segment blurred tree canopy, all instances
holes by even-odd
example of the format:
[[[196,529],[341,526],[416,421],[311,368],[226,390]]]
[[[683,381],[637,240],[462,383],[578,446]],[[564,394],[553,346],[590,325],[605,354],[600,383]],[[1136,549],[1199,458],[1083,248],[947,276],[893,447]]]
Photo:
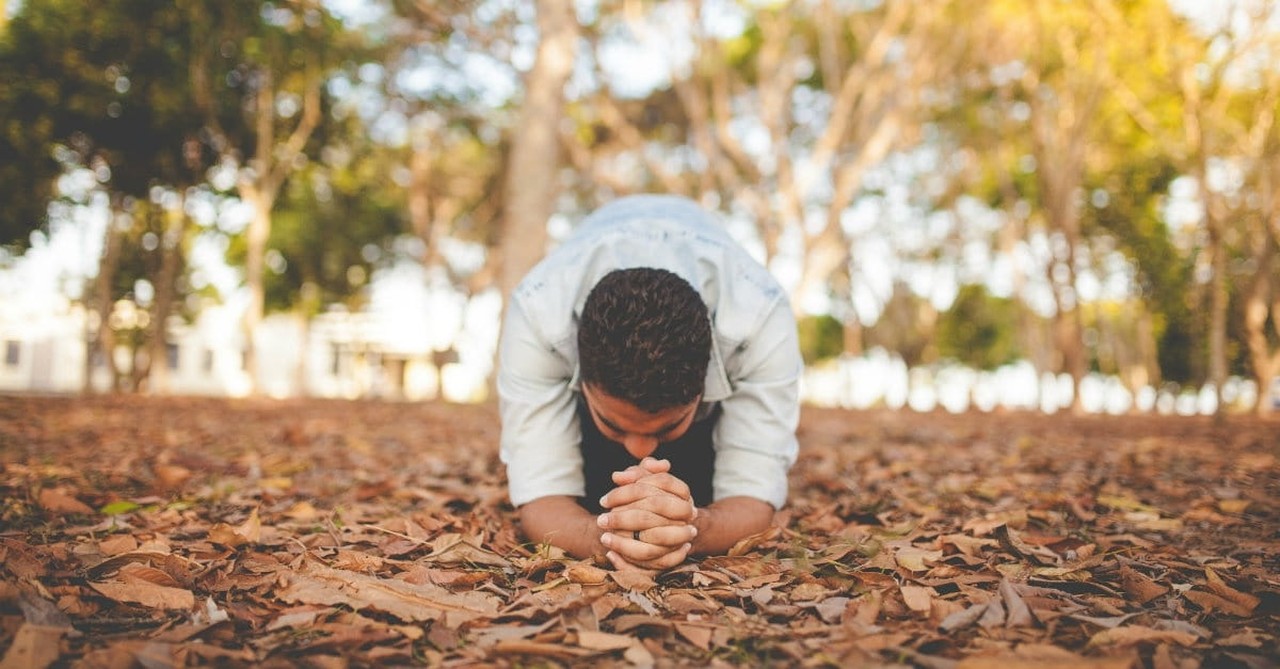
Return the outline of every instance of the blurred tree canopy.
[[[420,263],[464,297],[505,289],[546,249],[549,219],[570,221],[612,197],[637,192],[678,192],[717,210],[789,288],[809,363],[880,345],[914,366],[950,358],[986,370],[1024,357],[1042,373],[1118,373],[1130,386],[1214,383],[1220,392],[1227,372],[1247,373],[1264,389],[1280,371],[1280,170],[1274,158],[1280,145],[1280,38],[1274,1],[1234,0],[1190,17],[1164,0],[1069,2],[1051,0],[839,2],[835,0],[519,3],[502,1],[146,0],[25,0],[0,34],[0,243],[21,251],[33,232],[77,224],[69,204],[109,208],[98,277],[83,291],[85,304],[105,321],[122,300],[141,306],[154,326],[138,333],[132,385],[164,383],[148,365],[164,344],[169,319],[194,315],[190,252],[197,239],[221,238],[250,298],[245,328],[251,368],[255,325],[267,309],[314,314],[335,302],[358,308],[377,272],[400,262]],[[102,352],[117,350],[113,327],[102,327],[89,344]]]

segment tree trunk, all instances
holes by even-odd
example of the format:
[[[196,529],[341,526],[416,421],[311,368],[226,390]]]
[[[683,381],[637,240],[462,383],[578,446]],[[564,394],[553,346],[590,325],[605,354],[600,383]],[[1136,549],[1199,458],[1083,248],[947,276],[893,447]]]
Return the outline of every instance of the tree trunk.
[[[1208,251],[1211,261],[1209,354],[1209,380],[1213,385],[1216,398],[1215,416],[1223,416],[1222,394],[1227,375],[1226,345],[1229,298],[1227,276],[1227,252],[1221,224],[1212,212],[1212,205],[1207,187],[1203,187],[1208,227]]]
[[[160,269],[154,281],[154,291],[155,295],[148,335],[149,363],[149,393],[162,394],[169,392],[169,371],[167,349],[167,323],[172,312],[177,290],[177,281],[185,261],[183,244],[192,220],[185,212],[184,199],[180,199],[176,208],[165,212],[168,221],[161,248],[162,255]]]
[[[124,213],[114,206],[105,230],[103,250],[99,260],[99,268],[94,284],[92,309],[98,313],[98,326],[94,337],[87,344],[83,392],[93,394],[93,355],[95,351],[102,356],[110,377],[110,392],[114,393],[119,390],[119,372],[114,355],[116,344],[115,335],[109,321],[114,307],[113,286],[116,271],[118,266],[124,231],[119,227]]]
[[[564,87],[573,67],[578,30],[573,4],[559,0],[538,0],[537,17],[540,40],[534,64],[527,80],[525,99],[514,135],[505,189],[504,233],[500,242],[501,266],[499,284],[505,300],[523,277],[544,255],[547,241],[546,221],[554,211],[560,155],[559,128],[564,108]]]
[[[310,396],[309,372],[309,350],[311,342],[311,324],[313,311],[305,308],[299,317],[299,343],[297,364],[295,368],[295,395],[303,398]]]
[[[258,189],[242,188],[242,196],[251,208],[251,216],[246,233],[247,241],[245,268],[245,280],[248,293],[248,299],[243,318],[244,353],[243,364],[250,382],[250,394],[256,394],[259,389],[257,355],[255,337],[264,313],[264,297],[263,274],[266,245],[270,232],[270,215],[272,205]]]
[[[1272,293],[1274,289],[1274,262],[1277,250],[1276,240],[1264,230],[1255,258],[1257,265],[1245,302],[1245,316],[1246,342],[1255,379],[1258,389],[1258,399],[1255,410],[1258,415],[1267,415],[1271,408],[1269,395],[1272,381],[1280,372],[1280,351],[1272,351],[1268,340],[1266,327],[1269,313],[1271,318],[1280,320],[1280,315],[1272,311]]]
[[[254,108],[255,153],[246,170],[242,170],[237,188],[242,200],[251,207],[251,218],[246,232],[247,240],[245,271],[246,284],[249,294],[243,324],[245,340],[244,366],[250,381],[250,394],[257,394],[259,387],[255,336],[264,314],[263,274],[265,253],[271,229],[271,213],[280,191],[290,174],[294,171],[305,146],[319,125],[323,115],[320,90],[325,77],[309,62],[304,68],[308,83],[303,96],[302,111],[295,127],[283,142],[276,142],[275,79],[265,70],[258,73],[261,78]]]

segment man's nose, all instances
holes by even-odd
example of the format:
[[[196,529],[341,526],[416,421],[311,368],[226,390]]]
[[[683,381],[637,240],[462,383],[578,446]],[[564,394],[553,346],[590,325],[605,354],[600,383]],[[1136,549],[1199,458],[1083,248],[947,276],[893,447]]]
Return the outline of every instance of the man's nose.
[[[652,455],[658,446],[658,440],[653,437],[635,435],[626,437],[623,442],[624,448],[634,457],[639,460]]]

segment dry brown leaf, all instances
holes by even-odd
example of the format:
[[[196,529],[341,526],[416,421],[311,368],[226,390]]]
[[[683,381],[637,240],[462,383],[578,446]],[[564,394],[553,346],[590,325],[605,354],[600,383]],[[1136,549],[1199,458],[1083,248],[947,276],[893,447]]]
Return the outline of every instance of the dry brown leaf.
[[[260,542],[262,533],[262,528],[256,507],[248,519],[239,525],[234,527],[226,523],[218,523],[209,528],[208,535],[209,541],[232,548],[238,548],[243,546]]]
[[[82,502],[68,489],[59,487],[60,488],[46,488],[40,491],[38,501],[40,507],[49,512],[60,514],[78,514],[89,515],[95,513],[94,509]]]
[[[918,613],[929,613],[932,609],[932,602],[934,594],[933,588],[920,586],[908,585],[901,585],[900,591],[904,601],[908,608]]]
[[[1130,416],[1101,428],[1070,416],[877,414],[877,420],[853,420],[849,412],[806,409],[801,425],[803,443],[779,532],[740,546],[747,555],[694,558],[660,574],[624,575],[526,543],[508,499],[495,444],[498,424],[494,408],[422,403],[414,406],[300,401],[281,412],[277,403],[209,403],[187,399],[86,398],[49,412],[41,400],[10,396],[0,403],[0,442],[26,444],[39,458],[0,463],[1,524],[0,603],[9,613],[0,633],[37,623],[26,588],[86,634],[61,640],[57,666],[164,665],[461,666],[486,664],[878,666],[887,662],[937,669],[990,666],[1178,669],[1184,666],[1269,666],[1275,639],[1267,622],[1277,546],[1265,523],[1270,498],[1251,462],[1274,440],[1274,427],[1242,415],[1227,433],[1200,422]],[[434,621],[400,619],[430,608],[405,596],[416,583],[494,599],[492,613],[437,613]],[[319,559],[348,568],[329,603],[285,603],[293,573]],[[200,595],[190,611],[164,611],[114,600],[87,586],[88,582],[185,590]],[[58,517],[39,506],[41,488],[60,488],[89,506],[120,499],[111,516]],[[183,496],[139,496],[138,483],[160,485],[156,462],[196,471]],[[511,566],[479,565],[457,556],[470,551],[511,561]],[[218,486],[229,475],[249,483]],[[191,485],[205,471],[212,482]]]
[[[1234,514],[1243,514],[1251,504],[1250,500],[1244,499],[1230,499],[1226,500],[1218,500],[1217,505],[1219,510],[1225,513]]]
[[[761,559],[755,556],[712,556],[702,560],[701,569],[705,571],[723,570],[744,579],[779,573],[783,568],[775,561]]]
[[[555,643],[547,643],[523,640],[510,640],[497,642],[493,647],[494,652],[504,655],[529,655],[552,658],[566,661],[592,654],[591,651]]]
[[[143,545],[139,550],[114,556],[90,567],[87,573],[90,577],[100,579],[114,572],[124,570],[129,564],[138,564],[162,570],[184,587],[190,585],[193,573],[199,569],[197,564],[183,557],[168,553],[146,550]]]
[[[963,534],[949,534],[938,538],[943,545],[950,545],[954,546],[963,554],[973,557],[978,557],[982,553],[984,549],[999,546],[999,542],[994,539],[990,539],[974,537]]]
[[[609,579],[611,572],[596,567],[586,563],[580,562],[569,566],[565,571],[565,576],[570,582],[588,585],[597,585],[603,583]]]
[[[1132,613],[1118,616],[1106,617],[1095,617],[1087,616],[1077,613],[1069,614],[1070,618],[1086,622],[1108,629],[1113,629],[1118,627],[1130,619],[1138,615],[1138,613]]]
[[[622,571],[614,571],[608,572],[609,577],[621,587],[629,592],[644,593],[649,591],[657,585],[653,578],[649,573],[639,570],[626,570]]]
[[[235,528],[235,532],[246,539],[250,543],[260,543],[262,538],[262,526],[257,508],[254,508],[249,517],[240,525]]]
[[[1236,617],[1249,617],[1252,612],[1252,607],[1247,608],[1233,601],[1215,593],[1192,589],[1182,594],[1185,598],[1193,602],[1209,613],[1219,611]]]
[[[1212,592],[1231,602],[1235,607],[1234,611],[1228,611],[1241,617],[1249,617],[1261,601],[1258,597],[1247,593],[1241,592],[1227,585],[1213,569],[1206,569],[1207,585]]]
[[[984,604],[975,604],[966,609],[947,615],[938,626],[943,632],[954,632],[958,629],[962,629],[971,626],[975,623],[987,613],[987,605],[985,601]]]
[[[89,585],[100,593],[116,601],[128,603],[135,603],[150,608],[170,610],[192,610],[195,606],[195,596],[190,590],[159,585],[144,581],[138,581],[129,583],[115,582],[90,582]]]
[[[636,643],[635,639],[625,635],[583,630],[577,632],[577,645],[588,650],[601,651],[609,651],[625,649]]]
[[[1265,643],[1274,639],[1273,636],[1261,634],[1256,630],[1250,629],[1246,629],[1225,638],[1221,639],[1216,642],[1219,646],[1229,646],[1244,647],[1258,649],[1262,648]]]
[[[823,600],[814,607],[823,621],[829,624],[840,622],[852,598],[841,596],[833,596]]]
[[[360,551],[339,549],[332,565],[335,569],[362,572],[374,572],[381,568],[386,561],[381,557]]]
[[[440,564],[470,564],[503,567],[511,567],[511,562],[505,558],[480,546],[478,540],[455,533],[441,535],[432,542],[432,552],[422,559]]]
[[[661,614],[656,605],[644,593],[637,591],[628,591],[626,594],[626,599],[640,607],[642,611],[651,616],[660,616]]]
[[[962,530],[971,533],[977,537],[987,536],[1000,527],[1007,526],[1017,529],[1024,527],[1027,521],[1027,515],[1025,510],[1016,510],[1016,511],[986,514],[981,518],[970,519],[962,525]]]
[[[1074,655],[1063,651],[1072,657],[1027,657],[1016,654],[1007,654],[972,656],[964,659],[955,665],[953,669],[1136,669],[1141,663],[1135,663],[1136,657],[1128,656],[1095,658]]]
[[[1042,565],[1056,565],[1060,563],[1059,557],[1051,550],[1042,546],[1033,545],[1022,540],[1022,534],[1016,529],[1006,525],[995,529],[994,533],[1001,544],[1014,554],[1022,556]]]
[[[643,643],[637,642],[627,649],[624,653],[624,659],[628,661],[633,666],[645,669],[655,666],[656,660],[653,655]]]
[[[283,513],[284,516],[293,520],[304,522],[315,520],[319,518],[321,514],[311,502],[305,501],[301,501],[296,503]]]
[[[1031,627],[1034,623],[1030,609],[1016,590],[1011,581],[1006,579],[1001,581],[998,591],[1002,599],[1006,612],[1006,627]]]
[[[825,597],[830,594],[830,590],[825,586],[819,583],[813,582],[805,582],[794,587],[790,592],[791,600],[796,602],[817,600]]]
[[[978,621],[978,625],[986,629],[990,629],[1006,625],[1006,613],[1002,603],[999,599],[993,599],[987,603],[986,607],[982,615]]]
[[[1169,630],[1159,630],[1143,626],[1128,626],[1104,630],[1092,636],[1088,643],[1088,647],[1105,646],[1128,646],[1140,643],[1173,643],[1187,647],[1194,645],[1197,640],[1196,635],[1188,632]]]
[[[675,628],[678,634],[694,645],[703,650],[707,650],[710,648],[713,635],[713,630],[707,627],[682,623],[676,623]]]
[[[753,590],[745,591],[748,595],[752,602],[761,607],[769,605],[773,600],[776,594],[771,584]]]
[[[673,612],[681,614],[700,613],[713,613],[721,608],[720,604],[712,600],[704,599],[688,592],[678,591],[667,593],[663,601],[666,607]]]
[[[136,538],[129,534],[116,534],[103,539],[98,544],[99,551],[105,556],[109,557],[119,555],[137,550],[138,544]]]
[[[45,669],[58,660],[61,655],[62,640],[71,629],[66,627],[56,627],[24,623],[18,630],[0,663],[0,669]]]
[[[883,592],[878,590],[874,590],[869,592],[861,598],[855,601],[857,605],[857,609],[854,615],[854,621],[866,627],[874,626],[878,619],[882,610],[883,600]]]
[[[1171,589],[1153,581],[1144,575],[1124,565],[1120,571],[1121,584],[1127,594],[1138,604],[1144,604],[1168,593]]]
[[[168,572],[136,562],[124,564],[119,571],[117,579],[126,583],[148,583],[173,588],[183,588],[182,584]]]
[[[932,563],[942,559],[942,551],[921,549],[914,546],[896,546],[893,553],[894,559],[898,566],[913,572],[920,572],[927,571]]]
[[[727,553],[728,556],[733,557],[743,556],[762,545],[777,538],[781,532],[781,528],[774,526],[770,527],[758,533],[745,537],[737,542]]]
[[[321,613],[330,610],[326,607],[305,606],[289,609],[282,612],[272,620],[267,629],[272,631],[287,628],[305,628],[316,622]]]
[[[470,639],[476,644],[482,647],[490,646],[502,641],[528,639],[542,633],[560,621],[553,619],[544,623],[535,625],[510,625],[477,629]]]
[[[285,585],[277,596],[288,602],[329,605],[342,604],[357,610],[372,609],[393,615],[402,620],[418,622],[443,619],[448,627],[454,627],[473,619],[491,617],[497,613],[500,601],[494,596],[478,592],[454,593],[433,584],[415,584],[334,569],[309,563],[302,571],[285,576]]]
[[[153,466],[153,471],[156,481],[160,488],[173,490],[179,488],[187,482],[193,476],[193,472],[188,468],[176,465],[162,464],[157,464]]]

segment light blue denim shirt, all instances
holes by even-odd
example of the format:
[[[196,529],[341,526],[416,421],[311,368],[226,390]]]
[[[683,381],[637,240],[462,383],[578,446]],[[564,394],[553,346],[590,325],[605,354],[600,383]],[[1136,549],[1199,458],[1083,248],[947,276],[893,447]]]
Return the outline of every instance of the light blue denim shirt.
[[[571,236],[532,269],[513,293],[503,324],[497,384],[502,425],[501,457],[506,466],[511,502],[517,506],[548,495],[582,496],[585,486],[576,406],[580,387],[576,337],[579,317],[588,293],[605,274],[619,268],[646,267],[665,269],[682,277],[700,292],[712,319],[713,343],[702,402],[719,403],[723,411],[713,432],[716,463],[712,482],[714,499],[745,495],[781,508],[787,499],[787,472],[797,456],[798,385],[803,366],[798,347],[795,321],[785,292],[771,275],[728,235],[720,221],[693,202],[681,197],[642,195],[619,199],[588,216]]]

